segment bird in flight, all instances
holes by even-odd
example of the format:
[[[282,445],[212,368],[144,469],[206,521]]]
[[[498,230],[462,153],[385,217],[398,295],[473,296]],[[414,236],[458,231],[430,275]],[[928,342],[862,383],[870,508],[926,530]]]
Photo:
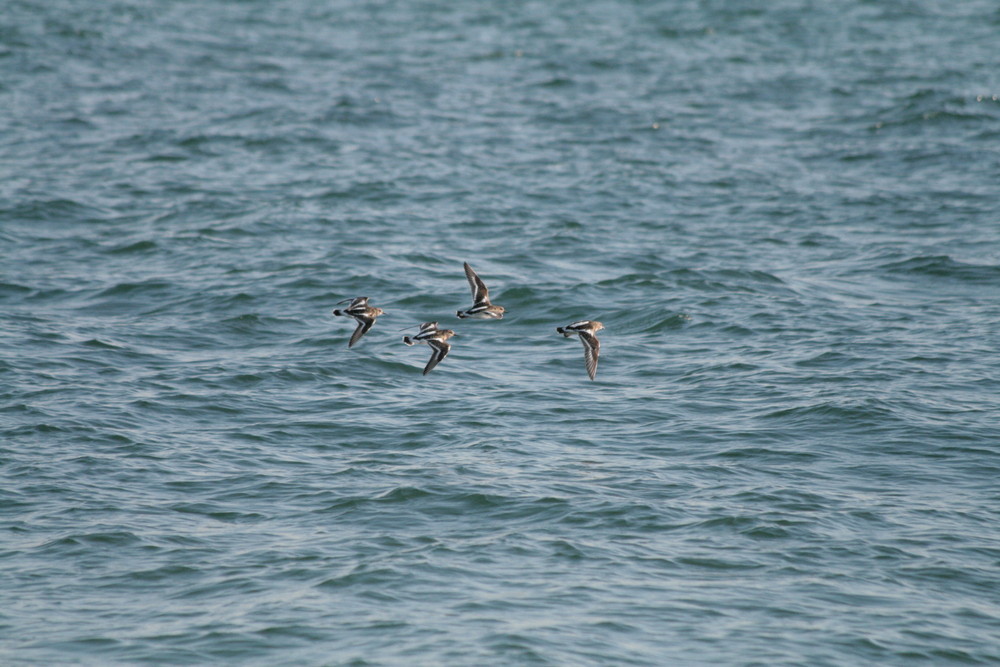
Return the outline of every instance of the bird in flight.
[[[368,303],[369,297],[356,297],[352,299],[346,299],[337,303],[337,305],[350,301],[350,305],[344,309],[336,309],[332,311],[334,316],[348,316],[354,318],[359,324],[351,336],[348,347],[352,347],[356,343],[370,330],[375,322],[377,317],[385,313],[381,308],[369,306]]]
[[[583,344],[586,369],[591,380],[595,379],[600,350],[600,342],[596,336],[596,332],[605,328],[601,322],[596,321],[582,320],[563,327],[556,327],[557,332],[568,338],[572,335],[577,335]]]
[[[463,266],[472,291],[473,301],[473,306],[465,311],[457,311],[457,316],[461,318],[490,319],[502,319],[505,311],[504,306],[492,305],[490,301],[488,289],[483,281],[466,261]]]

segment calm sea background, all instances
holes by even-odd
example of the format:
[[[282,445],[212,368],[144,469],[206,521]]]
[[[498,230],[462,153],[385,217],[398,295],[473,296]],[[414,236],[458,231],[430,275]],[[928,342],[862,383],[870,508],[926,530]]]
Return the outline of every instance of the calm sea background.
[[[0,657],[2,665],[891,665],[1000,664],[1000,6],[992,0],[414,1],[3,0],[0,9]],[[424,378],[429,348],[402,346],[400,329],[431,319],[458,331],[450,357]],[[475,266],[509,314],[502,322],[459,321],[453,313],[472,304],[461,262]],[[387,312],[360,344],[346,348],[354,323],[330,316],[335,302],[363,294]],[[604,322],[598,380],[586,378],[581,344],[553,330],[583,317]]]

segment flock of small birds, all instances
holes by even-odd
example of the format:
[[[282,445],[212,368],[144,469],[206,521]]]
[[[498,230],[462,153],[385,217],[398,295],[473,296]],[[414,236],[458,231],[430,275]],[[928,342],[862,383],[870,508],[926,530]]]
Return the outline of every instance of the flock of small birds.
[[[452,329],[440,329],[437,322],[426,322],[419,325],[419,331],[414,336],[403,336],[403,342],[409,346],[419,343],[426,343],[433,351],[423,371],[424,376],[438,365],[449,353],[451,346],[447,341],[456,334]],[[488,287],[467,262],[464,262],[464,270],[472,291],[473,306],[464,311],[456,311],[459,319],[502,319],[506,308],[490,303]],[[595,379],[600,351],[600,343],[595,333],[605,327],[600,321],[580,320],[563,327],[557,327],[556,331],[566,337],[577,335],[583,344],[585,367],[591,380]],[[341,301],[337,305],[350,302],[349,307],[333,310],[333,315],[352,317],[358,324],[349,341],[348,347],[353,347],[375,324],[377,317],[384,314],[383,309],[368,305],[369,297],[356,297]]]

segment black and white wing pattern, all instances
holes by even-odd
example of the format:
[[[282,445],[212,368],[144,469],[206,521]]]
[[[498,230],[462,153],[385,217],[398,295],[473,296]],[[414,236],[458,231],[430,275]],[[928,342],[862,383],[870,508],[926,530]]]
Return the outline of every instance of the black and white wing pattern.
[[[465,311],[457,311],[457,316],[463,319],[467,318],[480,319],[502,319],[506,309],[502,306],[492,304],[489,298],[489,290],[483,281],[467,262],[464,262],[464,270],[472,292],[473,306]]]
[[[600,341],[596,336],[596,332],[604,329],[604,325],[599,321],[582,320],[563,327],[557,327],[556,331],[566,337],[577,335],[583,344],[586,370],[591,380],[595,380],[600,351]]]
[[[455,335],[455,331],[448,329],[437,329],[437,322],[428,322],[420,325],[420,332],[413,337],[405,336],[402,341],[409,346],[419,343],[426,343],[431,349],[431,356],[423,370],[423,375],[427,375],[432,370],[448,355],[451,347],[447,340]]]
[[[436,339],[430,339],[425,342],[432,348],[432,354],[423,371],[423,375],[427,374],[441,362],[449,353],[451,346],[447,341]]]
[[[472,292],[473,302],[473,308],[490,305],[488,288],[483,281],[466,261],[464,264],[464,270]]]
[[[409,346],[411,346],[419,342],[424,342],[438,331],[437,322],[426,322],[419,325],[419,330],[417,334],[413,336],[403,336],[403,342]]]
[[[356,343],[371,329],[375,322],[377,317],[385,313],[381,308],[372,307],[368,303],[369,297],[356,297],[351,299],[345,299],[338,303],[339,304],[350,302],[350,305],[344,309],[336,309],[332,311],[334,316],[341,316],[350,317],[356,320],[358,324],[350,339],[348,347],[352,347]]]
[[[600,351],[600,342],[596,336],[588,332],[580,332],[579,337],[583,345],[586,369],[591,380],[595,380]]]
[[[433,332],[438,330],[438,322],[434,321],[435,322],[426,322],[421,324],[418,333],[416,337],[419,338]]]
[[[352,315],[358,324],[350,339],[348,347],[352,347],[359,340],[371,329],[376,320],[376,317],[370,317],[365,314]]]
[[[349,315],[353,315],[357,310],[363,310],[368,307],[368,301],[370,297],[357,297],[345,299],[337,303],[337,305],[350,302],[350,305],[341,311]]]

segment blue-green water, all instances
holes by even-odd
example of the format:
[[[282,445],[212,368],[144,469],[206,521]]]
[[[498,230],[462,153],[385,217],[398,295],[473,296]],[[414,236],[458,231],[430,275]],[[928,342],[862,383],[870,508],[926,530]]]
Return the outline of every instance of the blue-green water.
[[[1000,10],[994,1],[563,2],[6,0],[0,8],[0,655],[3,665],[106,664],[399,665],[927,665],[1000,663]],[[399,329],[433,318],[458,331],[450,357],[423,378],[428,348],[403,346]],[[502,322],[458,321],[454,311],[472,305],[461,262],[475,266],[509,314]],[[354,325],[329,314],[336,301],[364,294],[388,312],[356,348],[345,347]],[[604,322],[598,381],[586,379],[581,345],[553,330],[582,317]]]

